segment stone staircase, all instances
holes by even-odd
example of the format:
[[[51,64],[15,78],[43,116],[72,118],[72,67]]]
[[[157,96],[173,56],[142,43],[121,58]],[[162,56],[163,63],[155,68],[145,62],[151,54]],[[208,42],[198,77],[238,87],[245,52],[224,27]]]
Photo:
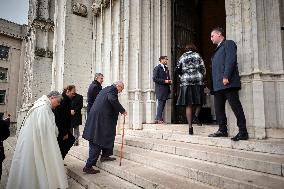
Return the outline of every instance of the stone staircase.
[[[121,142],[121,135],[117,136],[115,141],[114,154],[118,160],[111,162],[98,162],[97,166],[102,172],[95,175],[87,175],[82,172],[85,162],[88,157],[88,142],[80,138],[80,146],[73,146],[65,160],[67,172],[70,178],[70,183],[75,183],[77,188],[105,188],[109,189],[120,188],[170,188],[182,189],[201,188],[226,188],[230,189],[239,188],[272,188],[279,189],[284,188],[284,141],[268,139],[266,140],[254,140],[233,142],[228,138],[211,138],[207,137],[208,134],[216,131],[218,127],[205,125],[201,127],[197,126],[194,127],[195,135],[191,136],[187,134],[188,129],[186,125],[173,125],[145,124],[142,130],[125,130],[124,151],[124,158],[122,161],[122,166],[119,166],[119,158]],[[11,145],[16,142],[10,139],[8,143]]]
[[[195,135],[190,136],[186,133],[188,129],[186,125],[173,125],[145,124],[142,130],[137,131],[129,130],[125,130],[124,153],[124,158],[120,168],[118,161],[110,162],[98,163],[98,168],[137,186],[143,188],[249,188],[273,188],[277,189],[284,188],[284,140],[254,140],[233,142],[228,138],[211,138],[207,137],[208,134],[216,131],[218,127],[205,125],[201,127],[195,125],[194,129]],[[88,155],[88,142],[81,139],[79,147],[73,147],[69,156],[86,162]],[[119,159],[121,139],[121,135],[117,135],[115,143],[114,154]],[[95,180],[99,174],[91,176]]]

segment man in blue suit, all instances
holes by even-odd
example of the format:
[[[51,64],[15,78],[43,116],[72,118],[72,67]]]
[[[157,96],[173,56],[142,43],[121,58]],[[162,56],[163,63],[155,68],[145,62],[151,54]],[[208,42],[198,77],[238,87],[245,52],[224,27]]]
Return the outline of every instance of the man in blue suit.
[[[241,88],[240,76],[239,75],[237,59],[237,47],[234,41],[230,40],[226,40],[224,36],[224,30],[221,28],[214,28],[211,33],[211,41],[217,46],[212,57],[212,76],[214,96],[215,110],[217,122],[219,125],[219,130],[215,133],[209,135],[209,137],[228,137],[227,128],[227,119],[225,111],[225,104],[227,99],[237,119],[237,124],[239,128],[239,132],[236,136],[232,138],[233,141],[246,140],[248,139],[248,135],[246,127],[246,120],[241,103],[239,99],[239,91]]]
[[[162,118],[162,114],[167,100],[170,93],[170,86],[172,82],[172,80],[170,80],[169,69],[168,71],[167,63],[168,59],[167,56],[161,56],[159,59],[159,65],[158,65],[154,68],[153,75],[153,80],[155,83],[155,87],[156,97],[158,101],[157,112],[155,120],[155,123],[164,123]]]

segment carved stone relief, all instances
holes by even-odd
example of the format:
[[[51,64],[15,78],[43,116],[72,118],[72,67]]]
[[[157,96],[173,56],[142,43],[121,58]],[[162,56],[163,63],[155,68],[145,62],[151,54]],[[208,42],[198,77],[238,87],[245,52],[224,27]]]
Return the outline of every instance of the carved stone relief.
[[[91,6],[94,15],[97,16],[99,16],[101,11],[101,8],[107,8],[109,6],[110,2],[110,0],[95,0],[93,3],[92,8]]]
[[[49,31],[54,31],[54,22],[52,20],[48,19],[49,20],[39,19],[34,19],[32,25],[32,27],[42,29],[40,30]]]
[[[75,1],[72,5],[72,10],[73,14],[84,17],[87,17],[87,7],[83,4],[76,2]]]

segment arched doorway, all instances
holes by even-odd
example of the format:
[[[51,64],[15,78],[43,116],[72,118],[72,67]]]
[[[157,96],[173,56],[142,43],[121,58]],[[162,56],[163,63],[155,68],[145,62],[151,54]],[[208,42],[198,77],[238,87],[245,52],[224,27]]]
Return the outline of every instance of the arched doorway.
[[[221,27],[225,29],[226,27],[225,0],[173,0],[172,3],[172,64],[173,71],[172,73],[173,83],[173,102],[172,123],[186,123],[185,108],[176,106],[176,101],[178,97],[179,91],[179,79],[177,75],[174,70],[178,59],[182,54],[184,52],[184,48],[189,41],[194,42],[198,48],[199,52],[204,60],[206,67],[207,74],[205,80],[206,86],[209,90],[211,87],[211,56],[215,46],[211,43],[210,38],[210,34],[212,29],[217,26]],[[213,112],[212,101],[208,102],[211,96],[207,96],[207,101],[206,105],[202,109],[200,115],[200,119],[204,122],[209,123],[213,123],[215,118]]]

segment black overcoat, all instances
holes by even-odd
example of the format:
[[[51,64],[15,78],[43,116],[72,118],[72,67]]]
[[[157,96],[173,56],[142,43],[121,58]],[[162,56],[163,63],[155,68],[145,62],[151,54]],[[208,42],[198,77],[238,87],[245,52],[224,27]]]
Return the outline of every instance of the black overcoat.
[[[75,139],[73,135],[72,135],[70,131],[71,125],[71,99],[64,93],[62,93],[63,99],[60,104],[60,105],[55,108],[53,112],[54,112],[55,116],[55,121],[58,128],[59,133],[57,138],[59,146],[63,159],[64,159],[70,149],[73,145],[75,141]],[[64,140],[63,141],[63,137],[67,134],[68,134],[68,139]]]
[[[215,92],[218,91],[230,88],[235,88],[240,89],[241,87],[240,77],[239,75],[237,59],[237,47],[234,41],[230,40],[224,40],[215,50],[211,60],[212,60],[212,73],[213,89]],[[227,78],[229,80],[229,84],[225,86],[223,83],[223,78]]]
[[[55,119],[56,125],[58,127],[59,135],[58,133],[58,138],[62,138],[67,134],[69,133],[71,126],[71,99],[64,93],[62,93],[63,100],[61,101],[60,105],[56,107],[53,111],[55,115]]]
[[[76,93],[74,97],[72,98],[71,109],[75,111],[75,114],[73,115],[71,115],[71,128],[73,128],[77,127],[82,124],[82,115],[81,110],[83,106],[83,96],[79,94]]]
[[[5,158],[3,143],[3,141],[7,139],[10,135],[9,126],[6,121],[2,120],[0,120],[0,161],[2,162]],[[2,167],[2,164],[1,165]]]
[[[167,100],[170,93],[170,85],[169,83],[165,83],[165,80],[170,80],[169,70],[168,69],[164,70],[163,68],[160,64],[154,68],[153,73],[153,80],[155,83],[155,88],[156,98],[159,100]]]
[[[102,89],[102,88],[101,84],[97,81],[95,81],[97,80],[93,81],[90,85],[88,89],[87,96],[87,113],[89,112],[97,96]]]
[[[113,148],[116,132],[116,128],[118,116],[119,112],[124,114],[125,110],[120,103],[118,99],[118,92],[117,88],[113,85],[111,85],[101,90],[96,99],[89,113],[87,118],[86,123],[82,137],[87,140],[99,145],[104,148],[109,148],[109,149]]]

